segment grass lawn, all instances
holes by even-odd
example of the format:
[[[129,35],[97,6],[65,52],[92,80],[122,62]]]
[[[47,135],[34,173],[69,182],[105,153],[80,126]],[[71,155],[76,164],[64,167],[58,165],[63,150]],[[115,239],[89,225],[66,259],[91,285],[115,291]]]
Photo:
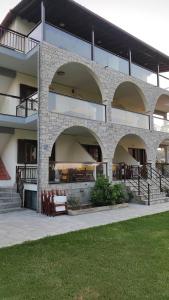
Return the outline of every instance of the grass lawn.
[[[22,245],[6,248],[0,250],[0,300],[11,299],[23,300],[36,299],[59,299],[89,300],[102,299],[108,300],[110,299],[121,300],[126,299],[130,300],[159,299],[157,300],[169,299],[169,213],[165,213],[153,216],[146,217],[101,227],[81,231],[44,239],[34,242],[26,243]]]

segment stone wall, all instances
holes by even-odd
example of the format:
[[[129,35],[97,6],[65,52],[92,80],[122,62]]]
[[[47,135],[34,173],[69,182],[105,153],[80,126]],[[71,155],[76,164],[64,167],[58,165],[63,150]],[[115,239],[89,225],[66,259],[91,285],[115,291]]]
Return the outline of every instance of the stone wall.
[[[116,89],[122,83],[128,81],[134,83],[143,93],[148,114],[152,117],[158,98],[164,93],[169,96],[169,92],[153,86],[135,78],[113,70],[109,68],[105,68],[100,65],[62,49],[53,46],[43,42],[40,47],[40,56],[39,91],[39,108],[38,131],[39,157],[38,164],[39,164],[38,173],[39,208],[40,211],[40,192],[44,189],[51,189],[51,187],[48,183],[48,159],[51,153],[52,147],[54,143],[62,132],[67,129],[74,126],[79,126],[87,128],[95,137],[101,147],[103,156],[103,161],[108,163],[108,174],[111,179],[112,177],[112,160],[117,145],[121,138],[129,134],[134,134],[140,137],[146,145],[147,157],[148,162],[155,164],[156,156],[156,152],[159,145],[163,140],[169,137],[167,133],[156,132],[152,130],[152,118],[151,121],[151,130],[146,130],[132,127],[113,124],[111,118],[111,106]],[[102,101],[106,106],[107,118],[107,122],[102,122],[89,120],[76,117],[66,116],[48,111],[48,95],[49,87],[56,72],[62,65],[69,63],[70,62],[76,62],[84,65],[91,73],[99,86],[102,96]],[[56,188],[57,186],[52,186],[52,188]],[[74,186],[73,190],[75,191],[76,187]],[[77,191],[81,188],[77,187]],[[62,187],[64,190],[64,185]]]

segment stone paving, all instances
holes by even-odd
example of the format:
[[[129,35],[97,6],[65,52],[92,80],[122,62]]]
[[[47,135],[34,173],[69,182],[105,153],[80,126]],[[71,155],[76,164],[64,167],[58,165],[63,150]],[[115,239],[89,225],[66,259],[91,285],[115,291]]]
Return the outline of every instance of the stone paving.
[[[143,216],[150,215],[162,212],[169,211],[169,203],[162,204],[158,204],[150,206],[151,207],[135,204],[131,204],[125,208],[121,208],[109,211],[99,212],[95,213],[76,216],[58,216],[54,218],[50,218],[36,213],[36,212],[28,210],[23,210],[4,214],[0,216],[0,248],[13,245],[22,243],[26,241],[35,240],[48,236],[56,235],[78,230],[97,226],[102,225],[109,224],[134,218]]]

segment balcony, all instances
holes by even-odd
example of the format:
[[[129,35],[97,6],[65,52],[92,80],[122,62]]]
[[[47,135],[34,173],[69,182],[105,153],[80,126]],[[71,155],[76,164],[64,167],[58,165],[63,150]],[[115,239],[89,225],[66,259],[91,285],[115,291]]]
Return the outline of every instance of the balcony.
[[[0,27],[0,45],[8,48],[25,54],[29,52],[37,46],[39,42],[36,40],[30,37],[29,37],[17,32],[10,29],[5,28],[1,26]]]
[[[38,108],[37,93],[25,99],[20,99],[20,97],[0,93],[0,126],[7,127],[19,128],[31,130],[36,130],[37,124],[37,114]]]
[[[147,115],[142,114],[128,111],[116,108],[112,108],[112,123],[118,124],[121,125],[129,126],[138,128],[150,130],[150,117]]]
[[[76,36],[69,33],[64,30],[54,26],[48,23],[45,23],[44,30],[44,40],[62,49],[64,49],[77,54],[89,60],[93,59],[92,58],[92,45],[90,42],[83,40]],[[123,73],[129,75],[130,71],[129,64],[129,60],[121,57],[106,50],[100,47],[95,45],[94,48],[94,61],[97,63]],[[157,87],[159,81],[159,85],[161,88],[169,90],[169,79],[161,74],[159,74],[159,80],[158,79],[157,73],[151,71],[145,68],[134,63],[131,63],[131,73],[130,75],[134,77],[144,81]],[[41,23],[30,33],[29,37],[38,40],[42,39],[41,33],[42,33],[41,27]]]
[[[78,99],[50,92],[49,94],[48,107],[49,111],[65,115],[92,120],[97,121],[105,122],[106,120],[106,113],[105,106],[91,102]]]
[[[163,118],[159,118],[154,116],[153,118],[154,130],[157,131],[164,132],[168,133],[169,131],[169,120]]]

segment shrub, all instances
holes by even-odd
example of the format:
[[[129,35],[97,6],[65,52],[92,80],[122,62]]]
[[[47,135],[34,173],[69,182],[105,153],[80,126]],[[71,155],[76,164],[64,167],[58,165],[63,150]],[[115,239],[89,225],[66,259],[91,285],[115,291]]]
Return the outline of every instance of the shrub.
[[[101,176],[96,180],[95,185],[91,192],[91,202],[93,206],[102,206],[118,204],[130,202],[133,199],[134,195],[132,191],[126,186],[123,184],[114,184],[113,186],[105,176]]]
[[[95,206],[101,206],[112,205],[113,204],[112,193],[112,186],[108,179],[104,176],[101,176],[96,180],[95,185],[91,192],[91,203]]]
[[[114,186],[113,184],[112,192],[112,196],[116,204],[126,203],[130,202],[133,198],[134,197],[133,192],[128,188],[130,187],[128,187],[123,184],[115,184]]]
[[[68,200],[68,205],[71,209],[75,210],[80,208],[80,201],[79,197],[75,197],[71,196],[70,197]]]

